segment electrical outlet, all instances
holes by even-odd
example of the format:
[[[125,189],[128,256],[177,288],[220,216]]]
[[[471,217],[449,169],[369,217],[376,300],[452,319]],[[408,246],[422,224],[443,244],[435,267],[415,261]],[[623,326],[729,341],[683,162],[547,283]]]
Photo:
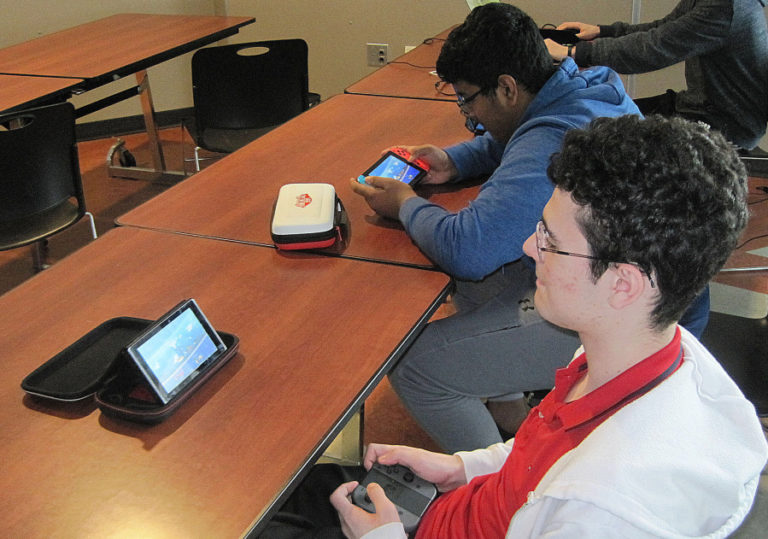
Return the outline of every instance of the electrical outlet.
[[[376,67],[386,65],[388,62],[388,44],[374,43],[366,43],[367,57],[367,65]]]

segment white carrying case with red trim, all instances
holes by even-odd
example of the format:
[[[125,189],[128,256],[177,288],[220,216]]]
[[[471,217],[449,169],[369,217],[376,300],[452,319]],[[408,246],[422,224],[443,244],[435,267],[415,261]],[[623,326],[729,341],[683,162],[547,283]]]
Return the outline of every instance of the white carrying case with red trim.
[[[326,248],[332,246],[340,235],[340,226],[343,216],[343,207],[336,195],[334,187],[330,184],[320,183],[294,183],[283,185],[280,189],[273,213],[271,227],[271,236],[277,248],[287,250]]]

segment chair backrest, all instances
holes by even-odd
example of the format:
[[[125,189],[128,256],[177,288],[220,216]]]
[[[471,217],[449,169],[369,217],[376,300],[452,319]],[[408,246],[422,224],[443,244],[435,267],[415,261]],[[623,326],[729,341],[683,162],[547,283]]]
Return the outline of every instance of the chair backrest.
[[[7,222],[39,213],[64,203],[72,197],[76,198],[82,215],[86,212],[75,139],[75,115],[73,106],[67,102],[33,109],[0,115],[0,198],[0,222]]]
[[[200,132],[207,128],[228,129],[248,129],[272,126],[285,122],[308,108],[308,50],[306,42],[301,38],[247,43],[200,49],[192,57],[193,96],[197,127]]]

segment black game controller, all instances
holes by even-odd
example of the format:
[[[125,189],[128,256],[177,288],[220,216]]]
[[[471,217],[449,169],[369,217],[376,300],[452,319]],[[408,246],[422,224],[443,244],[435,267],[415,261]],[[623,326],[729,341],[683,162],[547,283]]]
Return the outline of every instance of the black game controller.
[[[408,468],[401,465],[388,466],[374,463],[371,469],[363,480],[353,491],[351,497],[354,504],[371,513],[375,513],[375,508],[366,491],[368,485],[374,482],[380,485],[384,490],[387,496],[396,506],[401,520],[407,533],[413,531],[426,510],[437,495],[437,489],[435,485],[419,477]]]
[[[578,43],[581,39],[577,37],[578,29],[567,29],[559,30],[552,28],[541,28],[540,31],[541,36],[545,39],[550,39],[562,45],[572,45]]]

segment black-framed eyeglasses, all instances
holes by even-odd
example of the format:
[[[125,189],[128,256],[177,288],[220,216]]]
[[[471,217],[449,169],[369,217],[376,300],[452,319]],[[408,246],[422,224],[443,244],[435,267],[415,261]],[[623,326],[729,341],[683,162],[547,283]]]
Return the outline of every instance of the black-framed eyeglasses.
[[[437,92],[442,95],[451,96],[456,95],[456,103],[459,108],[466,112],[465,107],[469,106],[473,100],[474,100],[484,91],[481,89],[467,97],[455,93],[455,91],[448,91],[447,88],[451,85],[445,81],[436,81],[434,85]]]
[[[537,253],[539,262],[543,262],[543,257],[542,252],[547,252],[560,255],[576,257],[605,262],[614,263],[616,262],[607,260],[595,256],[565,251],[555,249],[549,246],[548,232],[542,220],[537,222],[535,234]],[[630,263],[638,268],[644,274],[648,277],[651,287],[655,289],[655,283],[649,272],[642,268],[638,264]]]
[[[471,95],[467,97],[465,97],[459,94],[456,95],[456,103],[459,108],[466,112],[466,107],[470,105],[472,101],[473,101],[484,91],[481,89]]]

